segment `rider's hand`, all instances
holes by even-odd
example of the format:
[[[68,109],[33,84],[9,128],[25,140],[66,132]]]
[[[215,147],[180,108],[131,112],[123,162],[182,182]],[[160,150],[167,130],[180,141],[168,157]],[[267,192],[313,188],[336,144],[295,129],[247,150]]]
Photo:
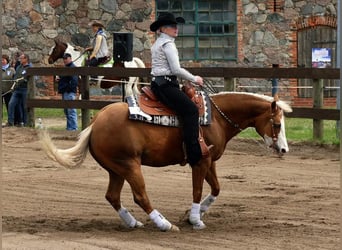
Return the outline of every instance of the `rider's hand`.
[[[195,76],[195,83],[199,85],[199,86],[203,86],[203,78],[199,76]]]

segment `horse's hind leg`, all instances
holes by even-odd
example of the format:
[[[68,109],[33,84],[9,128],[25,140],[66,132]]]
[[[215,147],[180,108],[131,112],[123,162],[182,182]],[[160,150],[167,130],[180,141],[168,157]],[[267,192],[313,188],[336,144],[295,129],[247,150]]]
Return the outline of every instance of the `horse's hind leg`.
[[[133,228],[138,227],[142,227],[143,225],[141,222],[136,220],[126,208],[122,206],[120,198],[121,191],[124,183],[124,178],[116,174],[112,171],[108,169],[110,179],[109,180],[109,184],[107,190],[106,196],[105,196],[107,200],[113,207],[118,213],[120,217],[128,227]]]
[[[211,188],[211,193],[209,194],[201,201],[200,206],[201,215],[203,216],[203,215],[209,208],[216,199],[219,194],[220,190],[220,186],[218,180],[216,170],[216,163],[214,162],[212,162],[212,164],[210,168],[209,168],[206,176],[205,179],[210,186]]]

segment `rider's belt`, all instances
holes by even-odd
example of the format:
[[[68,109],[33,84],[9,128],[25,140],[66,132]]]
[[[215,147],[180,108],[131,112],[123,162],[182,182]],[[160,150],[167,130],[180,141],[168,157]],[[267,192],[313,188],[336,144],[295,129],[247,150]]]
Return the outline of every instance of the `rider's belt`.
[[[168,84],[173,84],[177,85],[178,84],[177,80],[177,76],[171,75],[168,75],[164,76],[153,76],[152,78],[152,82],[156,83],[159,87],[160,86]]]
[[[152,81],[165,80],[170,82],[174,82],[177,81],[177,76],[173,75],[168,75],[164,76],[154,76],[152,77]]]

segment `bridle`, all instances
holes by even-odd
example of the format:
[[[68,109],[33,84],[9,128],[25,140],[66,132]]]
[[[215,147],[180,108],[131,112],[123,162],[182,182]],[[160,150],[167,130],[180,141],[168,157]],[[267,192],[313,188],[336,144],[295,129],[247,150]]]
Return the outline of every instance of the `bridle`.
[[[242,128],[241,130],[240,125],[235,122],[228,117],[218,106],[214,101],[209,94],[204,91],[205,93],[208,97],[211,102],[219,113],[230,125],[236,129],[239,129],[237,130],[242,131]]]
[[[275,131],[277,128],[280,132],[281,127],[281,123],[276,123],[274,119],[274,118],[276,115],[277,114],[272,112],[271,115],[271,117],[269,121],[271,124],[272,140],[272,144],[271,146],[272,148],[277,150],[278,147],[277,146],[278,137],[279,133],[278,132],[277,136]],[[276,112],[281,112],[281,110],[278,111],[278,107],[279,108],[278,106]]]
[[[275,123],[273,118],[270,119],[272,131],[272,140],[275,142],[277,142],[278,138],[278,136],[276,136],[275,131],[275,129],[281,129],[281,124],[279,123]]]
[[[235,122],[226,115],[218,106],[209,94],[202,88],[203,92],[207,95],[209,99],[215,108],[219,113],[232,127],[236,129],[240,132],[243,130],[238,123]],[[272,111],[270,120],[268,121],[271,123],[272,143],[271,147],[275,149],[277,148],[278,135],[276,133],[276,129],[281,129],[281,123],[276,123],[274,117],[278,114],[273,112]]]

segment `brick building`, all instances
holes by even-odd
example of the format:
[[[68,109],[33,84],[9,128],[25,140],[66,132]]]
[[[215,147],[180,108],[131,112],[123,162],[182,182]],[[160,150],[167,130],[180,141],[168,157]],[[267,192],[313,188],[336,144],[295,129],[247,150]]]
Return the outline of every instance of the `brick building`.
[[[194,66],[259,67],[271,67],[275,64],[281,67],[319,67],[322,63],[312,61],[313,50],[327,52],[331,60],[322,64],[326,66],[335,67],[336,60],[337,0],[311,0],[302,1],[296,0],[131,0],[126,1],[120,0],[36,0],[3,0],[2,5],[3,9],[2,52],[12,55],[19,50],[27,52],[36,66],[48,66],[47,60],[49,52],[54,43],[54,38],[85,47],[91,34],[88,24],[91,20],[98,19],[105,23],[107,32],[111,35],[115,32],[132,32],[134,36],[133,45],[133,55],[142,59],[148,66],[150,61],[150,48],[155,36],[149,30],[149,26],[159,12],[170,11],[185,18],[187,23],[180,27],[180,33],[177,42],[183,66]],[[311,106],[311,82],[306,79],[279,79],[280,87],[279,92],[280,96],[298,106]],[[236,79],[237,91],[250,91],[271,94],[271,79]],[[335,81],[325,79],[325,93],[325,106],[334,106],[336,97]],[[42,78],[37,81],[37,86],[43,90],[50,90],[50,96],[53,92],[49,78]],[[110,36],[108,45],[112,46],[112,36]]]

